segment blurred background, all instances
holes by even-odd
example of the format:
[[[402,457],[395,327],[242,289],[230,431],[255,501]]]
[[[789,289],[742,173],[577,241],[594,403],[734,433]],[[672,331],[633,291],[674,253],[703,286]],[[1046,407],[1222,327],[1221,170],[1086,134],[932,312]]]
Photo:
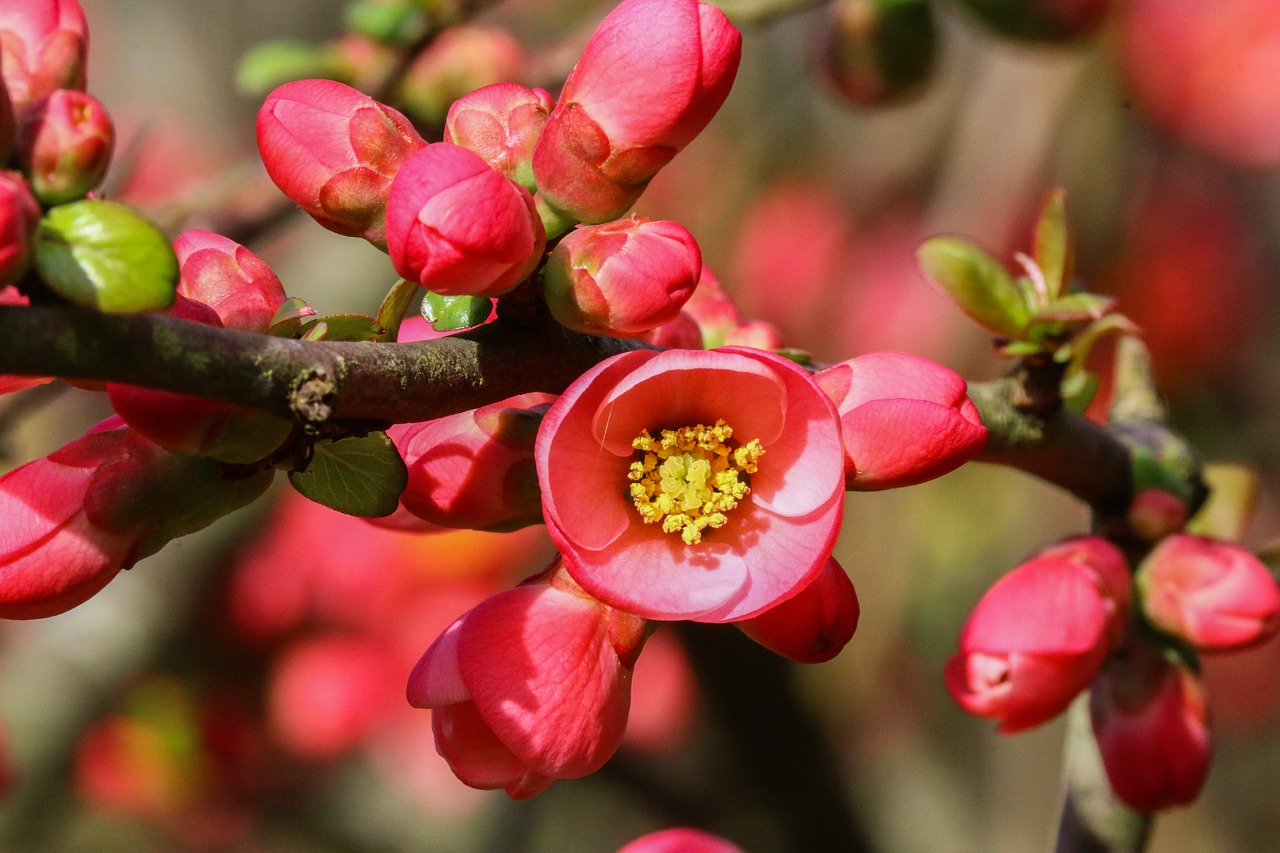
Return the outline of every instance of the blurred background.
[[[1211,460],[1245,466],[1260,475],[1258,512],[1244,542],[1259,547],[1278,535],[1280,338],[1276,337],[1280,202],[1280,9],[1270,0],[1081,2],[1078,24],[1026,39],[1017,21],[977,17],[967,3],[936,2],[903,43],[867,47],[859,24],[869,4],[722,0],[745,32],[743,67],[723,112],[649,187],[638,212],[685,223],[744,314],[776,323],[787,342],[827,362],[882,348],[931,356],[977,382],[1004,371],[986,336],[919,275],[912,252],[926,235],[966,234],[1012,264],[1047,190],[1063,185],[1077,246],[1077,276],[1090,289],[1110,293],[1143,329],[1174,421]],[[141,563],[79,609],[45,621],[0,624],[0,704],[13,787],[0,805],[0,849],[28,851],[397,851],[610,853],[645,831],[692,820],[729,836],[751,853],[783,850],[778,830],[733,783],[735,751],[702,698],[676,633],[660,630],[639,661],[631,726],[619,757],[600,773],[522,802],[462,787],[434,752],[429,715],[404,703],[403,682],[416,659],[445,625],[487,595],[542,566],[553,550],[540,527],[510,534],[393,534],[304,502],[286,489]],[[1062,721],[1010,738],[955,708],[940,677],[966,613],[990,583],[1044,543],[1088,529],[1088,512],[1074,500],[1017,472],[976,463],[929,485],[851,496],[837,555],[855,582],[864,612],[857,636],[834,662],[795,670],[798,694],[829,742],[848,789],[840,794],[884,853],[1017,852],[1047,848],[1057,821]],[[238,69],[247,50],[274,38],[327,46],[356,74],[382,60],[344,33],[344,3],[337,0],[81,1],[90,23],[89,90],[111,110],[119,137],[107,194],[138,205],[171,230],[262,221],[251,246],[320,313],[373,310],[396,277],[385,257],[365,243],[328,233],[304,216],[272,217],[281,200],[259,167],[252,123],[262,96]],[[1204,662],[1217,745],[1214,768],[1198,803],[1158,818],[1151,851],[1272,851],[1280,834],[1280,642],[1260,649]],[[508,0],[480,11],[473,30],[424,71],[411,113],[429,135],[451,98],[498,78],[555,88],[611,2]],[[4,400],[1,471],[53,450],[108,414],[102,394],[40,387]]]

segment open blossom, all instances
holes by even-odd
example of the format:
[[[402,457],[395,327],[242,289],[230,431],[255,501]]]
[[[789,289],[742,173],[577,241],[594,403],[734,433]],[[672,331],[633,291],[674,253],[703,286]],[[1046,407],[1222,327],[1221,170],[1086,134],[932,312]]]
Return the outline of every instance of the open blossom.
[[[387,205],[387,240],[389,253],[398,273],[437,294],[451,295],[497,296],[511,289],[533,271],[540,261],[547,237],[529,192],[503,175],[473,151],[447,143],[435,143],[411,156],[393,180]]]
[[[616,750],[625,728],[630,699],[630,674],[646,634],[643,619],[613,609],[588,596],[558,570],[491,597],[462,616],[432,644],[409,676],[408,699],[413,706],[432,709],[437,749],[463,783],[484,789],[503,788],[515,798],[531,797],[559,779],[579,778],[598,770]]]
[[[6,521],[0,528],[0,618],[39,618],[67,611],[95,594],[122,569],[155,552],[172,538],[200,529],[217,518],[257,498],[272,480],[270,471],[237,481],[222,480],[217,462],[199,457],[171,454],[112,419],[46,457],[32,461],[0,477],[0,514]]]
[[[257,140],[265,168],[279,189],[324,227],[341,234],[362,236],[380,248],[386,245],[385,218],[390,182],[407,158],[426,144],[404,115],[349,86],[334,81],[310,79],[283,84],[268,95],[257,117]]]
[[[1132,809],[1149,812],[1189,803],[1197,797],[1207,777],[1213,751],[1204,691],[1198,677],[1185,666],[1170,659],[1164,651],[1135,633],[1122,651],[1108,660],[1089,693],[1092,725],[1107,776],[1117,796]]]
[[[717,836],[701,831],[688,828],[673,828],[646,835],[631,842],[618,851],[618,853],[744,853],[739,847]]]
[[[998,580],[980,600],[961,631],[958,651],[944,669],[947,688],[957,703],[969,713],[997,720],[1001,733],[1012,733],[1039,725],[1061,712],[1094,679],[1126,619],[1127,583],[1123,553],[1099,537],[1084,537],[1047,549]]]
[[[1262,562],[1239,546],[1210,538],[1185,534],[1175,534],[1164,539],[1143,561],[1135,577],[1145,615],[1153,625],[1203,651],[1232,651],[1264,642],[1280,631],[1280,590],[1274,577]]]
[[[818,383],[835,402],[839,412],[844,443],[847,487],[856,490],[876,490],[911,485],[943,475],[970,460],[986,444],[987,432],[972,401],[967,398],[965,380],[947,368],[921,357],[902,353],[881,352],[860,356],[822,370],[817,377]]]
[[[563,326],[586,333],[627,337],[638,335],[675,320],[697,285],[702,269],[701,252],[692,234],[679,223],[636,216],[599,225],[581,226],[565,235],[550,255],[544,271],[545,297],[552,314]]]
[[[839,427],[833,405],[804,370],[782,358],[756,350],[728,348],[710,351],[633,351],[605,360],[574,382],[545,416],[535,450],[546,521],[570,574],[590,593],[610,605],[649,618],[728,622],[749,618],[799,592],[827,563],[839,527],[844,494]]]
[[[697,0],[624,0],[598,27],[566,82],[535,150],[533,166],[540,197],[579,222],[604,222],[625,213],[653,176],[703,129],[726,99],[737,70],[741,49],[741,35],[718,9]]]
[[[541,504],[533,453],[534,442],[542,417],[555,396],[542,393],[531,393],[431,421],[394,427],[389,432],[408,467],[408,482],[400,502],[413,515],[443,527],[497,530],[509,530],[542,522]]]
[[[85,63],[88,39],[87,24],[83,11],[76,0],[21,0],[0,4],[0,74],[15,116],[22,117],[31,106],[57,89],[83,89],[85,85]]]
[[[806,663],[819,663],[832,659],[844,648],[856,630],[860,615],[860,606],[851,580],[837,561],[831,557],[817,577],[796,595],[752,618],[735,623],[737,627],[758,643],[791,660]]]

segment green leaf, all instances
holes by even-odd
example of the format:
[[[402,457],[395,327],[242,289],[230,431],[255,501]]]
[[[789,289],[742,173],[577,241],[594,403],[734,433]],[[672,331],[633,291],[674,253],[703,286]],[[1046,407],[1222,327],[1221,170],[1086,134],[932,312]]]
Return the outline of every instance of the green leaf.
[[[376,320],[384,331],[378,340],[382,342],[394,341],[398,339],[400,326],[414,298],[420,290],[420,285],[401,278],[385,296],[379,308]]]
[[[96,199],[86,199],[52,207],[42,218],[35,235],[36,270],[51,289],[70,302],[107,313],[134,313],[167,308],[173,304],[179,273],[179,265],[169,240],[160,229],[125,205]]]
[[[422,299],[421,310],[422,315],[436,331],[443,332],[455,331],[470,328],[481,324],[490,316],[493,307],[492,300],[488,298],[464,295],[460,296],[445,296],[427,291]]]
[[[1016,339],[1021,337],[1030,318],[1029,301],[1024,295],[1023,288],[1009,274],[999,262],[977,246],[963,239],[948,237],[934,237],[925,241],[917,251],[918,260],[924,273],[940,286],[971,318],[1000,335]]]
[[[362,517],[379,517],[391,514],[397,509],[399,497],[407,485],[407,469],[397,449],[385,433],[375,432],[363,437],[346,438],[335,441],[323,440],[315,444],[312,457],[306,469],[289,473],[290,483],[303,495],[313,501],[347,514]]]
[[[1030,323],[1051,322],[1086,322],[1098,319],[1108,313],[1115,306],[1116,300],[1112,297],[1096,294],[1082,292],[1069,294],[1053,300],[1047,304],[1031,318]]]
[[[1065,211],[1065,190],[1058,188],[1048,194],[1035,230],[1033,259],[1043,274],[1047,290],[1047,297],[1051,302],[1057,299],[1072,276],[1073,252]]]
[[[290,297],[281,304],[268,325],[267,334],[278,337],[293,337],[299,333],[304,318],[313,317],[317,314],[304,300],[298,297]]]
[[[372,318],[365,315],[352,314],[348,315],[333,315],[314,319],[301,326],[302,338],[307,340],[345,341],[356,342],[379,340],[384,332],[383,328]],[[322,326],[324,330],[315,332]]]
[[[235,86],[242,94],[254,97],[262,97],[278,86],[291,81],[310,78],[333,78],[335,70],[334,63],[325,50],[311,43],[288,40],[274,40],[255,45],[243,55],[236,73]]]
[[[415,3],[404,0],[393,2],[386,0],[356,0],[345,7],[344,18],[347,29],[374,41],[401,47],[410,45],[421,36],[427,23],[425,14]]]

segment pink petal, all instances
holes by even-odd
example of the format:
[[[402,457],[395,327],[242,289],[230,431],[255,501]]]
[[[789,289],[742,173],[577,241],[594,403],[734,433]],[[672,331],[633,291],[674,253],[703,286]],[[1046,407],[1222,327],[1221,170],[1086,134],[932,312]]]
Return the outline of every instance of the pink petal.
[[[436,740],[437,751],[445,758],[454,774],[465,784],[479,789],[492,789],[519,786],[524,797],[549,787],[554,780],[547,777],[541,777],[546,783],[536,790],[528,768],[494,734],[481,717],[472,703],[466,702],[432,710],[432,725]]]
[[[438,708],[467,701],[471,698],[462,677],[458,660],[458,638],[462,623],[470,614],[468,613],[454,622],[433,642],[414,667],[409,677],[406,691],[409,704],[418,708]]]

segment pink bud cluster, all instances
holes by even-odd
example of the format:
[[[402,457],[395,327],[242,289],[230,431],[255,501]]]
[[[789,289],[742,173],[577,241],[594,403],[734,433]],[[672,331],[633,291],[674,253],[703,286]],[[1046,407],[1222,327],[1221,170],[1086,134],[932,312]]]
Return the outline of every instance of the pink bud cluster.
[[[1089,688],[1092,722],[1106,772],[1117,795],[1130,807],[1147,812],[1192,802],[1204,784],[1212,754],[1204,691],[1189,655],[1236,651],[1257,645],[1280,633],[1280,587],[1264,565],[1241,547],[1220,540],[1177,532],[1165,536],[1131,572],[1126,554],[1100,536],[1080,537],[1046,549],[999,580],[982,598],[961,631],[959,652],[946,665],[946,684],[956,702],[968,712],[996,720],[1003,734],[1036,726],[1059,714],[1081,692]],[[1152,501],[1144,491],[1139,496],[1144,506]]]

